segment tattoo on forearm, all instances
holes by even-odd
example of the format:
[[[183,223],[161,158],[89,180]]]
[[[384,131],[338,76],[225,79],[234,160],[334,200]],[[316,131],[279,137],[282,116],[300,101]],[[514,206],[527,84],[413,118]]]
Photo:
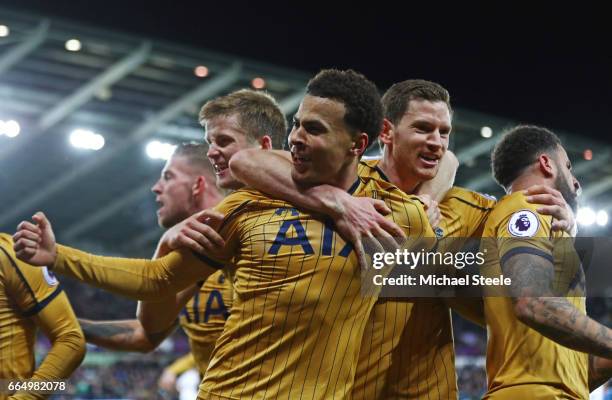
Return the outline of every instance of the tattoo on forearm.
[[[116,322],[102,323],[95,323],[80,321],[82,329],[85,335],[87,341],[106,340],[113,338],[114,340],[121,339],[122,342],[129,342],[134,335],[134,331],[133,327]]]
[[[542,261],[549,262],[537,256],[519,254],[510,258],[506,263],[502,264],[502,269],[505,276],[509,276],[512,280],[511,292],[510,294],[513,298],[522,297],[541,296],[552,295],[551,283],[554,277],[554,271],[552,266],[542,265]],[[527,258],[530,262],[526,263]]]
[[[521,321],[557,343],[573,349],[607,358],[612,358],[612,335],[610,329],[586,316],[564,297],[554,297],[560,295],[553,289],[554,267],[549,261],[539,256],[521,254],[511,257],[502,267],[504,275],[509,276],[513,282],[510,295],[515,303],[520,298],[525,305],[520,315]]]

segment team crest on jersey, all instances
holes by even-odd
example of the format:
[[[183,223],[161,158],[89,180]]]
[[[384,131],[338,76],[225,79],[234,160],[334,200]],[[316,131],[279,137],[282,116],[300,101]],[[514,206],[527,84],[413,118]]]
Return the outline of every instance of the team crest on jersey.
[[[444,235],[444,230],[442,228],[438,227],[434,229],[434,233],[435,233],[437,239],[441,239]]]
[[[532,211],[528,210],[522,210],[513,214],[508,224],[508,230],[513,236],[522,237],[532,237],[538,230],[539,226],[539,222],[537,217]]]
[[[49,271],[47,267],[45,266],[46,267],[42,267],[42,270],[43,276],[45,280],[50,286],[54,286],[58,284],[59,282],[53,272]]]

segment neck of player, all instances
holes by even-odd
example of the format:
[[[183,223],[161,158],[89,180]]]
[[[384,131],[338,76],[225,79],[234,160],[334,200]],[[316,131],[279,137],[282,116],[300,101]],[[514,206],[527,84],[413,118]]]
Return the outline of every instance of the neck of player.
[[[507,193],[510,194],[519,191],[525,190],[531,186],[536,185],[541,185],[548,186],[554,188],[554,183],[552,180],[538,174],[525,173],[515,179],[507,190]]]
[[[421,182],[417,177],[411,176],[406,170],[406,168],[401,168],[401,166],[393,160],[394,159],[385,153],[378,166],[392,183],[395,185],[405,193],[409,194],[413,193]]]

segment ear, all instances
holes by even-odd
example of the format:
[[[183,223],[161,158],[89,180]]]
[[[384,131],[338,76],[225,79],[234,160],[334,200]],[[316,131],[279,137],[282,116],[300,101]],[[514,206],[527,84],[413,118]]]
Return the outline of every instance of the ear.
[[[196,178],[196,179],[192,186],[192,196],[196,197],[203,194],[205,192],[207,184],[206,178],[201,175]]]
[[[537,160],[538,166],[543,175],[548,178],[551,178],[555,176],[557,172],[555,169],[554,161],[550,155],[544,153],[539,156]]]
[[[369,139],[367,134],[363,132],[362,132],[357,135],[357,136],[353,142],[353,144],[350,150],[350,152],[354,155],[359,157],[360,156],[364,153],[367,148],[369,143]]]
[[[260,148],[264,150],[268,150],[272,149],[272,140],[270,136],[268,135],[264,135],[260,140]]]
[[[390,145],[393,141],[394,134],[395,132],[395,128],[392,122],[385,118],[383,120],[383,127],[381,132],[379,136],[380,141],[386,146]]]

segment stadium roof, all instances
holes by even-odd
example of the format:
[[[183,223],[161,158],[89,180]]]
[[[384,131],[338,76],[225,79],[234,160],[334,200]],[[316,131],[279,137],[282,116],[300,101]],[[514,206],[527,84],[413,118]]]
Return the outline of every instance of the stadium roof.
[[[43,209],[52,220],[60,242],[117,254],[148,255],[160,232],[156,225],[154,200],[149,189],[158,177],[163,162],[150,159],[145,152],[145,144],[152,139],[174,143],[187,140],[203,140],[203,132],[197,121],[198,110],[207,99],[241,88],[252,87],[252,79],[259,77],[265,79],[265,89],[277,99],[288,116],[297,109],[310,73],[273,66],[231,55],[85,26],[75,22],[47,18],[0,8],[0,25],[6,27],[6,35],[0,39],[0,121],[16,120],[21,127],[17,137],[0,136],[0,230],[12,232],[18,220],[30,217],[34,211]],[[490,177],[488,156],[498,134],[513,122],[459,108],[455,112],[452,145],[462,164],[456,182],[472,189],[502,194]],[[612,150],[609,146],[566,133],[561,134],[575,163],[576,174],[583,184],[588,202],[612,211],[612,169],[609,162]],[[69,142],[69,135],[76,129],[90,130],[104,136],[106,145],[98,151],[73,148]],[[482,126],[491,127],[493,138],[482,138]],[[586,148],[593,150],[593,160],[584,161],[583,153]]]

